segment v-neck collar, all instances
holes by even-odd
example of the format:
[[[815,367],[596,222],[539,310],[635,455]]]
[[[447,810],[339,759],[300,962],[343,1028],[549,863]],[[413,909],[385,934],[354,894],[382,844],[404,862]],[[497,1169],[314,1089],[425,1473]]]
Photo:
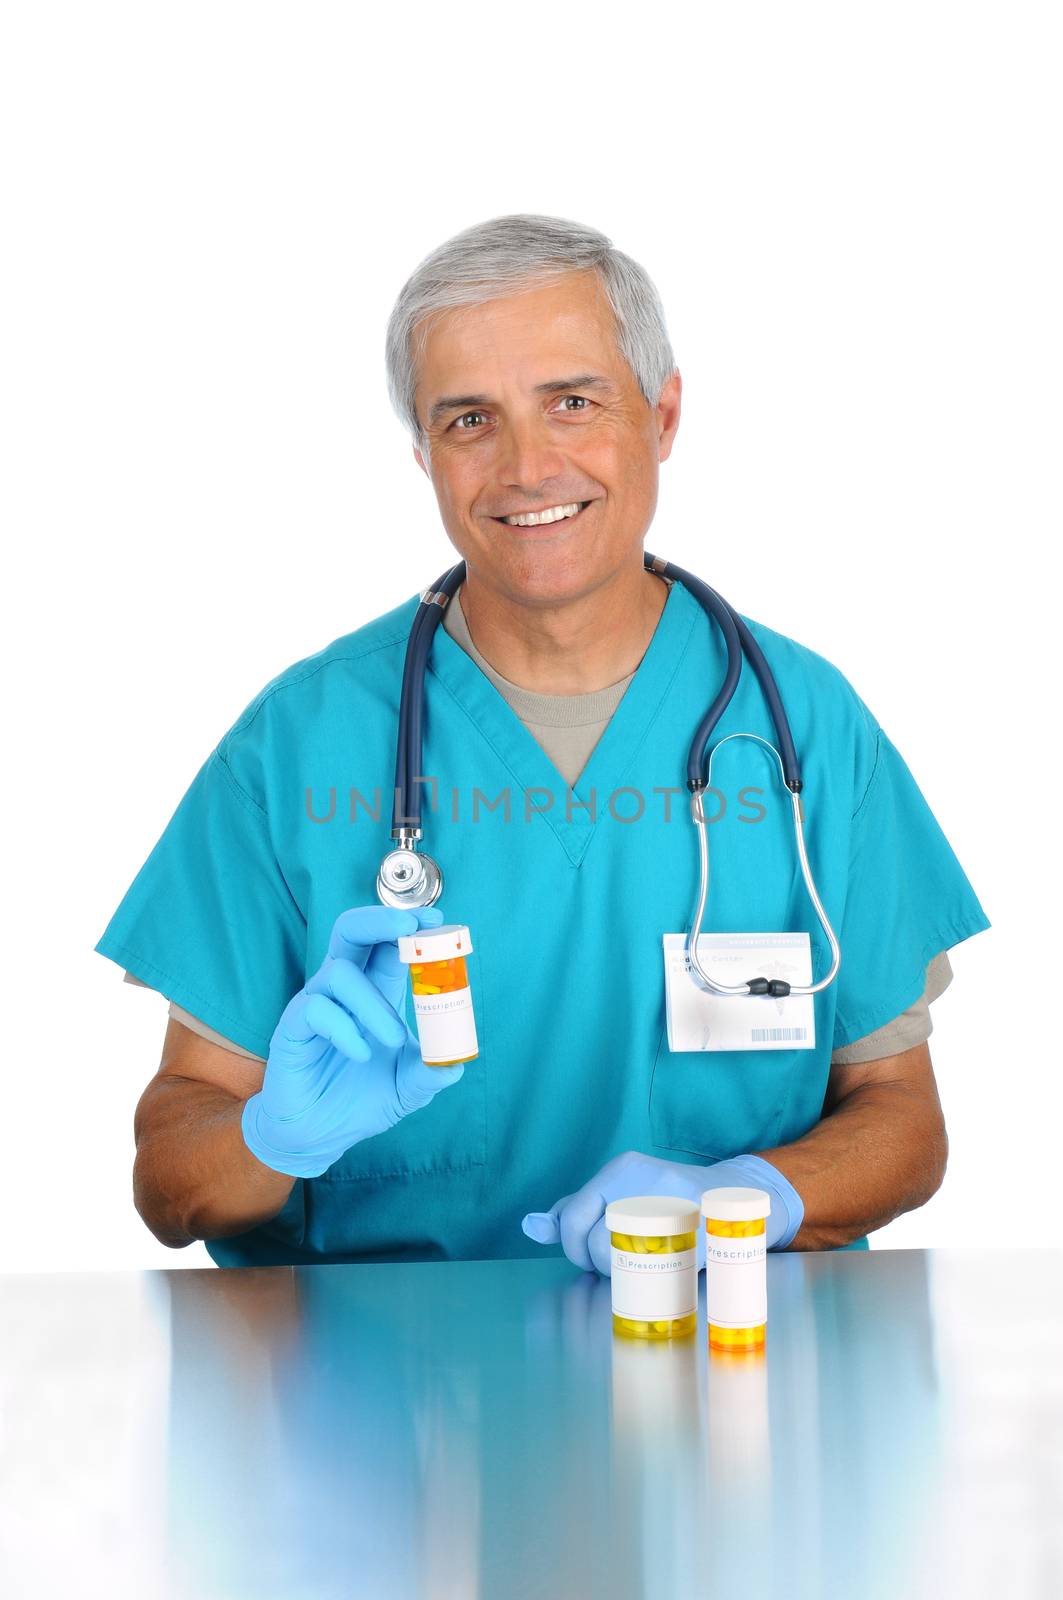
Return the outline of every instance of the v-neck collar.
[[[661,712],[701,609],[698,602],[677,579],[670,588],[653,634],[632,679],[573,788],[570,821],[565,814],[569,785],[535,738],[466,650],[439,624],[435,629],[426,669],[459,701],[481,736],[510,771],[519,790],[545,789],[554,795],[554,806],[532,818],[551,830],[575,867],[580,864],[612,792],[623,784],[650,727]],[[593,790],[596,814],[593,820],[588,807]]]

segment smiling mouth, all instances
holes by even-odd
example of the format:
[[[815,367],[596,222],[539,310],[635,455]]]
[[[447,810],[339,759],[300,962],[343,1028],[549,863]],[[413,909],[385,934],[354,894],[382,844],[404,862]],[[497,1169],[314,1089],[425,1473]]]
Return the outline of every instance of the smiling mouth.
[[[573,521],[593,502],[589,501],[572,502],[557,506],[545,508],[541,511],[515,514],[505,517],[497,517],[492,519],[510,528],[532,528],[550,526],[556,522]]]

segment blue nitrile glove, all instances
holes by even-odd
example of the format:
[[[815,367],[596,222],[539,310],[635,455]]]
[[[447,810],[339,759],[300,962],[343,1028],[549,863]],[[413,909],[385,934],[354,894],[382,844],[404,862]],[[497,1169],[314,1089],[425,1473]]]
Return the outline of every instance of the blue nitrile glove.
[[[429,1067],[422,1062],[419,1043],[403,1017],[409,968],[398,959],[397,936],[442,923],[443,913],[437,906],[405,911],[381,905],[350,908],[335,921],[325,962],[286,1006],[271,1039],[262,1089],[247,1100],[240,1119],[245,1142],[256,1157],[274,1170],[298,1177],[318,1177],[356,1143],[392,1127],[407,1114],[426,1105],[438,1091],[460,1079],[465,1066]]]
[[[704,1190],[723,1186],[752,1187],[765,1190],[771,1196],[771,1212],[766,1221],[766,1248],[779,1250],[791,1242],[801,1226],[805,1209],[798,1193],[779,1170],[762,1158],[748,1153],[707,1166],[671,1162],[630,1151],[615,1157],[578,1191],[557,1201],[548,1213],[530,1213],[522,1220],[522,1232],[540,1244],[560,1244],[572,1265],[608,1276],[611,1270],[610,1237],[604,1221],[605,1208],[611,1201],[646,1195],[673,1195],[698,1203]],[[704,1266],[705,1238],[703,1225],[697,1233],[698,1267]]]

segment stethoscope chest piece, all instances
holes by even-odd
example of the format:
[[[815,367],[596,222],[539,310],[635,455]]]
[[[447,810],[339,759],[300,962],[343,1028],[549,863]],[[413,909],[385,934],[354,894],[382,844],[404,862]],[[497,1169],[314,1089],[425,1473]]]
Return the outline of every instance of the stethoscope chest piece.
[[[400,848],[390,852],[382,861],[378,872],[377,893],[382,903],[401,909],[431,905],[441,896],[443,879],[441,869],[431,857],[406,848]]]

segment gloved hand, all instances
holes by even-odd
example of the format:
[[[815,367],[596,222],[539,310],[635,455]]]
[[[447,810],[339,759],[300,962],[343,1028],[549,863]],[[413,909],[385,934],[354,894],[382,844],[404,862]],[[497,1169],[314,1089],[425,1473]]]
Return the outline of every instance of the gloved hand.
[[[422,1062],[419,1043],[403,1017],[409,968],[398,959],[397,936],[441,923],[444,915],[438,906],[401,910],[381,905],[357,907],[343,912],[333,925],[327,959],[286,1007],[271,1038],[262,1089],[247,1100],[240,1119],[245,1142],[256,1157],[274,1170],[298,1177],[319,1176],[354,1144],[394,1126],[405,1115],[426,1105],[438,1091],[460,1080],[465,1066],[431,1067]]]
[[[766,1248],[779,1249],[791,1242],[801,1226],[805,1209],[798,1193],[780,1171],[761,1157],[745,1154],[707,1166],[671,1162],[630,1151],[615,1157],[578,1191],[557,1201],[548,1213],[530,1213],[522,1220],[522,1232],[540,1244],[560,1244],[572,1265],[608,1276],[611,1271],[611,1244],[604,1220],[605,1208],[611,1201],[646,1195],[670,1195],[699,1203],[703,1191],[724,1186],[761,1188],[771,1196],[771,1212],[766,1221]],[[705,1229],[699,1224],[697,1235],[698,1267],[705,1265]]]

